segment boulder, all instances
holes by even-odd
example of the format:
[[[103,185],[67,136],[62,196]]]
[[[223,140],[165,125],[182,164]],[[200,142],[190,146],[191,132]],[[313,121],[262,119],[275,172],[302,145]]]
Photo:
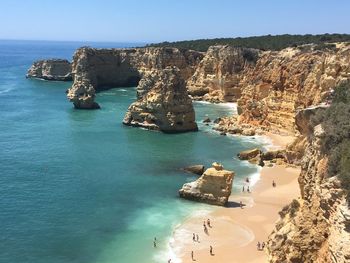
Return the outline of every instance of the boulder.
[[[223,206],[227,204],[229,197],[231,193],[233,178],[234,178],[234,172],[226,170],[224,170],[222,165],[218,163],[213,163],[212,167],[207,169],[200,178],[193,182],[187,183],[183,185],[179,192],[180,197],[191,200],[210,204],[215,205]]]
[[[261,150],[257,148],[253,148],[255,149],[247,150],[243,151],[238,154],[237,155],[240,160],[247,160],[252,159],[256,157],[261,154]]]
[[[145,74],[138,87],[138,100],[130,105],[122,123],[131,126],[141,127],[149,129],[158,130],[168,133],[175,133],[191,131],[197,131],[198,129],[195,119],[195,114],[191,100],[188,95],[184,79],[181,77],[180,70],[176,67],[166,67],[165,69],[155,70]]]
[[[210,123],[211,121],[209,117],[206,117],[203,121],[203,123]]]
[[[279,158],[284,159],[285,159],[285,150],[269,150],[271,151],[263,152],[261,155],[261,159],[266,161],[267,160],[271,160]]]
[[[204,165],[193,165],[191,166],[185,167],[184,169],[185,171],[193,173],[198,175],[202,175],[204,171],[204,167],[205,169]]]
[[[60,59],[49,59],[45,60],[41,60],[34,62],[32,66],[29,69],[26,75],[27,78],[37,78],[46,80],[65,81],[71,81],[72,79],[71,68],[71,64],[68,60]]]

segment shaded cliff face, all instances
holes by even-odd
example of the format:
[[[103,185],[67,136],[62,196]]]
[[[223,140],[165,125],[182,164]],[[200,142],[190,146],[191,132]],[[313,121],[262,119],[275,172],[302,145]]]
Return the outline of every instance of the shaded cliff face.
[[[42,60],[34,62],[32,66],[29,69],[26,76],[28,78],[38,78],[48,80],[66,81],[70,81],[72,80],[71,69],[71,64],[69,61],[61,59],[50,59],[46,60]]]
[[[176,67],[167,67],[164,69],[159,69],[153,70],[144,74],[143,79],[139,82],[138,91],[138,97],[137,101],[131,104],[124,118],[123,123],[130,126],[143,127],[149,129],[158,130],[169,133],[174,133],[190,131],[197,131],[197,125],[195,121],[195,115],[192,102],[188,95],[185,84],[185,80],[181,76],[180,70]]]
[[[344,191],[336,174],[329,173],[330,157],[331,149],[328,151],[321,150],[326,133],[323,127],[323,123],[314,126],[310,120],[317,112],[322,114],[326,111],[324,107],[313,107],[299,112],[296,119],[297,125],[303,137],[306,138],[304,154],[302,160],[302,170],[299,178],[299,182],[301,193],[301,199],[295,200],[280,212],[281,218],[276,224],[274,231],[269,237],[267,248],[269,256],[269,262],[298,262],[302,263],[307,262],[333,262],[344,263],[350,261],[350,212],[347,206]]]
[[[175,66],[179,68],[181,78],[188,79],[193,73],[196,66],[203,57],[202,53],[194,51],[181,51],[175,48],[145,48],[123,49],[96,49],[84,47],[77,50],[74,55],[72,66],[72,72],[75,82],[84,83],[89,87],[91,86],[97,91],[112,87],[121,87],[136,86],[144,74],[155,69],[163,69],[168,66]],[[81,99],[75,97],[68,97],[73,102]],[[78,92],[72,92],[70,93],[79,96]],[[74,83],[71,89],[75,89]]]

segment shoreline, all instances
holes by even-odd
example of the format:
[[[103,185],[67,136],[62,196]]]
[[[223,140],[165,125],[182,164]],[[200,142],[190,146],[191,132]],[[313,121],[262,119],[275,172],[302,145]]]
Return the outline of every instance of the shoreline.
[[[231,194],[228,207],[218,207],[204,216],[191,215],[181,224],[175,228],[169,242],[169,256],[171,255],[172,263],[180,263],[193,262],[191,259],[191,251],[193,251],[195,262],[207,263],[240,262],[251,262],[255,263],[267,261],[267,254],[263,251],[258,251],[256,246],[258,241],[266,243],[268,236],[272,231],[276,222],[279,217],[278,213],[282,208],[300,195],[298,182],[297,179],[300,172],[300,168],[293,168],[282,165],[280,166],[264,167],[259,170],[259,177],[255,183],[250,185],[251,193],[243,192]],[[294,138],[291,136],[286,136],[271,134],[269,133],[264,136],[272,143],[264,146],[268,149],[280,149],[285,147]],[[208,229],[210,234],[206,235],[203,230],[203,221],[209,218],[213,227]],[[192,233],[199,234],[199,242],[192,242]],[[209,249],[212,245],[214,255],[210,256]],[[277,187],[272,187],[272,179],[277,183]],[[245,207],[242,210],[239,205],[241,200]]]

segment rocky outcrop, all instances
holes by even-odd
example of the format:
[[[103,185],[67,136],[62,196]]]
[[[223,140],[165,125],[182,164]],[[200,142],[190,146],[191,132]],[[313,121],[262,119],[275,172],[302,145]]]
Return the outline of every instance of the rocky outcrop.
[[[169,67],[159,70],[154,70],[145,74],[138,87],[138,97],[137,101],[131,104],[122,123],[126,125],[147,128],[147,129],[158,130],[169,133],[174,133],[198,130],[195,120],[195,114],[191,100],[188,95],[186,88],[184,79],[181,76],[181,71],[176,67]]]
[[[87,47],[83,47],[76,51],[73,58],[72,71],[74,77],[74,81],[85,84],[87,90],[92,88],[96,91],[98,91],[112,87],[122,87],[137,86],[141,78],[147,73],[154,70],[160,70],[170,66],[175,66],[179,69],[181,77],[186,80],[193,74],[196,66],[203,57],[202,53],[189,50],[180,50],[176,48],[151,48],[111,49],[96,49]],[[70,92],[76,96],[68,96],[68,99],[73,102],[81,100],[78,96],[85,93],[80,93]],[[71,89],[75,89],[75,82]]]
[[[254,158],[259,155],[261,154],[261,150],[257,148],[254,148],[254,149],[242,151],[238,154],[237,155],[240,160],[248,160]]]
[[[72,79],[71,68],[71,64],[68,60],[58,59],[50,59],[46,60],[42,60],[34,62],[32,66],[29,69],[26,76],[28,78],[37,78],[46,80],[67,81],[71,81]]]
[[[87,83],[82,82],[84,81],[75,81],[73,85],[67,92],[67,97],[73,104],[76,109],[98,109],[101,107],[94,101],[95,97],[95,90],[91,84]]]
[[[184,184],[182,188],[179,191],[180,197],[187,199],[210,204],[223,206],[227,204],[231,192],[234,173],[231,171],[224,170],[221,164],[213,163],[212,167],[207,169],[200,178],[193,182]]]
[[[297,127],[306,140],[304,152],[302,160],[302,169],[299,179],[301,198],[286,206],[280,213],[281,218],[276,224],[274,231],[270,236],[267,245],[267,249],[269,256],[269,262],[301,262],[310,263],[314,262],[327,263],[344,263],[350,261],[350,233],[349,229],[350,221],[350,212],[345,199],[345,194],[337,177],[333,174],[329,174],[329,151],[322,151],[321,147],[325,134],[322,124],[313,123],[310,119],[318,111],[324,111],[324,107],[315,107],[298,112],[296,120]]]
[[[185,169],[185,171],[199,175],[202,175],[204,171],[205,168],[204,165],[193,165],[183,168],[184,171]]]

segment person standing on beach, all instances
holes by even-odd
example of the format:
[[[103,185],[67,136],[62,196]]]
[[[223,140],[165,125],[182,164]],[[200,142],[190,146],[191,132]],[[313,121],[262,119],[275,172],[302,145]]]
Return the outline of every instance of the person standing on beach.
[[[207,224],[210,228],[211,226],[210,219],[207,219]]]
[[[247,188],[247,192],[250,193],[250,189],[248,185]]]
[[[194,260],[194,253],[195,252],[191,251],[191,258],[193,262]]]
[[[243,193],[245,190],[245,188],[243,184],[242,191]]]
[[[257,250],[260,250],[260,242],[258,240],[257,246]]]
[[[199,242],[199,235],[197,233],[196,237],[196,241]]]
[[[213,255],[213,249],[211,245],[210,246],[210,255]]]
[[[276,184],[274,180],[273,179],[272,186],[275,187],[276,187]]]
[[[196,240],[195,233],[193,233],[193,242],[197,241]]]

